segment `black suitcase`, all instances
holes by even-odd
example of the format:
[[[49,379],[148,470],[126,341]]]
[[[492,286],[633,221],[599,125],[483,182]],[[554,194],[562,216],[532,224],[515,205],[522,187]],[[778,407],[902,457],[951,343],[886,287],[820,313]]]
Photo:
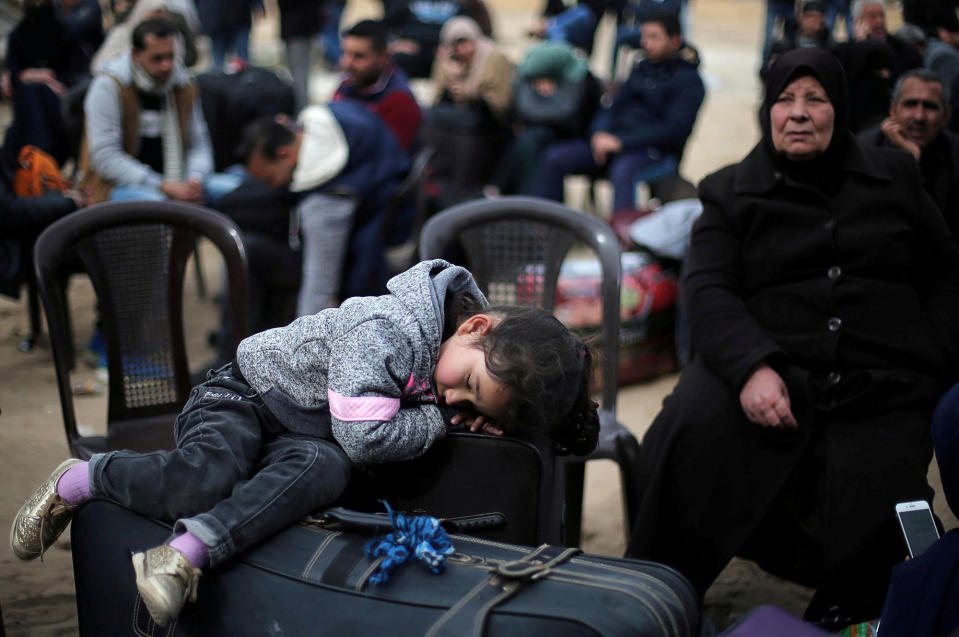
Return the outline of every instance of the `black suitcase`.
[[[548,635],[694,636],[701,633],[697,596],[687,581],[674,570],[656,563],[578,554],[578,550],[544,545],[538,549],[452,534],[454,553],[448,557],[445,573],[433,574],[415,560],[400,566],[385,583],[371,584],[368,579],[378,564],[365,556],[364,547],[376,533],[370,528],[307,521],[291,527],[200,579],[197,603],[187,603],[177,622],[163,629],[154,625],[136,592],[130,554],[164,542],[170,533],[170,526],[143,518],[108,502],[95,500],[80,509],[71,528],[80,633],[84,635],[379,635],[491,636]]]
[[[208,127],[213,148],[215,170],[220,171],[237,162],[237,146],[242,140],[245,127],[257,119],[282,113],[292,116],[295,108],[292,86],[272,70],[258,67],[250,67],[234,73],[227,73],[220,71],[209,71],[198,75],[196,79],[199,86],[202,110]]]

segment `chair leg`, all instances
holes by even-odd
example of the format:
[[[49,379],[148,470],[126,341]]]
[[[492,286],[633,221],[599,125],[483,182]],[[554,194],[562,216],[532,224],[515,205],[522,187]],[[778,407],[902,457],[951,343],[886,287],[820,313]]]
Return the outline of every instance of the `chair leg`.
[[[585,462],[564,462],[565,493],[564,542],[567,546],[574,547],[580,546],[581,540],[585,471]]]
[[[636,438],[628,431],[622,431],[614,439],[616,459],[621,475],[622,498],[624,511],[624,524],[627,542],[631,534],[642,496],[642,487],[637,479],[639,466],[640,445]]]
[[[41,330],[40,317],[40,305],[37,287],[34,279],[31,275],[27,282],[27,305],[30,329],[29,334],[26,338],[21,341],[19,347],[22,352],[29,352],[35,347],[39,339]]]
[[[194,264],[196,272],[196,280],[198,297],[201,299],[207,298],[207,288],[205,282],[205,277],[201,265],[200,254],[198,245],[194,245]]]

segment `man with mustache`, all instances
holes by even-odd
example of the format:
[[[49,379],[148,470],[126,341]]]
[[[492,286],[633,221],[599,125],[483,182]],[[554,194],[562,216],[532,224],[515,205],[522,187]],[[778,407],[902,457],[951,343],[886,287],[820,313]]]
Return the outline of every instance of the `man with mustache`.
[[[84,103],[85,137],[81,163],[83,178],[81,185],[95,202],[106,200],[172,200],[197,204],[206,203],[215,193],[210,178],[213,171],[213,159],[208,130],[200,109],[195,85],[175,53],[176,28],[164,18],[149,18],[133,28],[131,52],[105,63],[91,84]]]
[[[895,85],[889,115],[880,125],[862,132],[859,137],[864,144],[899,148],[911,153],[919,163],[926,190],[937,203],[954,235],[959,234],[959,135],[944,129],[950,117],[949,106],[949,90],[937,74],[927,69],[914,69],[903,74]]]

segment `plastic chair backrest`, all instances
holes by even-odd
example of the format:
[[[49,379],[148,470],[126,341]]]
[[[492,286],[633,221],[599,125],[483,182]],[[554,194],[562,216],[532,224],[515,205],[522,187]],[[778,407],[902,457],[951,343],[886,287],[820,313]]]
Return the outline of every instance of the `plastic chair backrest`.
[[[587,458],[609,458],[619,462],[623,484],[625,519],[629,525],[633,508],[629,456],[638,446],[634,438],[616,419],[617,378],[620,290],[622,271],[620,246],[612,229],[597,218],[571,209],[555,202],[529,197],[503,197],[464,203],[439,212],[425,223],[420,236],[420,258],[446,258],[469,269],[492,304],[528,304],[552,310],[556,300],[556,289],[562,263],[573,246],[585,245],[597,256],[601,267],[602,318],[601,326],[602,350],[598,360],[601,377],[600,431],[597,449]],[[584,458],[555,458],[552,480],[552,497],[542,512],[546,521],[557,520],[565,544],[579,545],[584,479]]]
[[[420,258],[447,258],[468,268],[492,304],[516,303],[537,306],[551,311],[555,304],[557,282],[562,264],[573,245],[586,245],[596,256],[601,264],[602,324],[602,350],[600,360],[602,390],[601,409],[606,418],[615,419],[617,387],[617,362],[621,273],[621,252],[616,236],[608,225],[596,218],[554,202],[532,197],[502,197],[464,203],[439,212],[427,221],[422,230],[420,240]]]
[[[71,214],[49,226],[35,242],[35,263],[38,287],[47,317],[67,438],[72,452],[84,458],[98,451],[119,448],[142,450],[173,446],[171,424],[192,389],[184,336],[182,296],[186,266],[199,238],[208,238],[222,254],[228,276],[230,313],[236,345],[248,332],[248,285],[245,252],[236,225],[224,215],[201,207],[172,202],[117,202],[98,204]],[[67,275],[78,261],[89,275],[97,297],[100,325],[106,345],[109,382],[106,436],[82,436],[78,433],[69,376],[73,356],[66,289]]]

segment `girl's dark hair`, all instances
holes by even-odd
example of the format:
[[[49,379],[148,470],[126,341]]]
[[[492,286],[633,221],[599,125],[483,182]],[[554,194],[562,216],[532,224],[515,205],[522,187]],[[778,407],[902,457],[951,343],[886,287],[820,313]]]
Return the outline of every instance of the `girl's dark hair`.
[[[490,374],[511,390],[512,399],[505,420],[495,423],[506,431],[521,428],[523,434],[544,430],[551,440],[558,455],[587,455],[597,444],[599,429],[598,405],[591,397],[592,358],[589,349],[556,318],[542,309],[526,306],[503,305],[477,309],[460,318],[460,322],[472,315],[482,313],[497,316],[500,320],[480,342]]]

